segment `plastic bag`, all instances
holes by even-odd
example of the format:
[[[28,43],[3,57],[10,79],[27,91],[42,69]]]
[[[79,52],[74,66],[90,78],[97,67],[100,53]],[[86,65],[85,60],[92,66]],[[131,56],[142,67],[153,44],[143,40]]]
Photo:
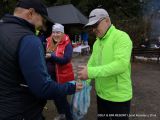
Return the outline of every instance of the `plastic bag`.
[[[88,85],[86,81],[82,81],[83,85],[83,89],[79,92],[75,93],[72,97],[71,104],[71,108],[74,120],[81,120],[87,112],[90,105],[90,92],[92,87],[89,85]]]

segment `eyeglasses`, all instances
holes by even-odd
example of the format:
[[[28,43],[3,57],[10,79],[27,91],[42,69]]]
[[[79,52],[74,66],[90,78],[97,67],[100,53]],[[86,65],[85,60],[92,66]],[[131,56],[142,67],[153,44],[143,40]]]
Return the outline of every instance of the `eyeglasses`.
[[[90,29],[91,30],[96,29],[99,25],[101,22],[102,21],[106,18],[102,18],[99,20],[93,25],[89,27]]]

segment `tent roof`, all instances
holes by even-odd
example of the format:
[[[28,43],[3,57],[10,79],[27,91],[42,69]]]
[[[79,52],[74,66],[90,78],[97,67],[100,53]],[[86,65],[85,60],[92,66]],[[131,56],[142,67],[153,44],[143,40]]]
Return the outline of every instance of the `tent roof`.
[[[48,14],[51,19],[55,22],[63,24],[86,24],[88,21],[88,19],[75,7],[71,4],[67,4],[69,5],[64,5],[58,6],[48,7]]]

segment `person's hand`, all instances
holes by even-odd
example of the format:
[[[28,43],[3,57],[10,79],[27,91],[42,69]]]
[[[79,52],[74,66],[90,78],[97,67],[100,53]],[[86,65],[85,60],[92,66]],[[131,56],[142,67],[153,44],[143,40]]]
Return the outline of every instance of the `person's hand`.
[[[83,86],[82,82],[78,81],[76,81],[76,92],[78,92],[82,90]]]
[[[45,59],[46,57],[46,59],[51,58],[51,53],[46,53]]]
[[[88,73],[87,66],[78,66],[78,79],[85,80],[89,79],[88,78]]]

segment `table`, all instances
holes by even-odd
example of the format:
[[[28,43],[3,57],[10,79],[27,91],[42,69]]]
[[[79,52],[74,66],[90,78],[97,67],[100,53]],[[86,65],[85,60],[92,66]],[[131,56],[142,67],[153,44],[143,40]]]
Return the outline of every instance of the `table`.
[[[77,52],[77,53],[81,54],[83,50],[86,50],[88,53],[90,50],[90,46],[88,45],[80,45],[78,46],[74,48],[73,47],[73,52]]]

